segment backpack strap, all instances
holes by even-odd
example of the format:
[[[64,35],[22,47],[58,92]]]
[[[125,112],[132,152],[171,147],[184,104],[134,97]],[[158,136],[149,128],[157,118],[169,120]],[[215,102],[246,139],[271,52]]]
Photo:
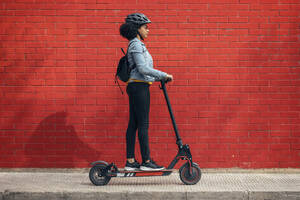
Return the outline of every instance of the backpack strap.
[[[121,49],[124,55],[126,55],[126,54],[123,49],[122,47]]]
[[[117,83],[120,90],[123,96],[124,93],[121,87],[120,86],[120,85],[118,81],[117,76],[115,76],[115,83]]]

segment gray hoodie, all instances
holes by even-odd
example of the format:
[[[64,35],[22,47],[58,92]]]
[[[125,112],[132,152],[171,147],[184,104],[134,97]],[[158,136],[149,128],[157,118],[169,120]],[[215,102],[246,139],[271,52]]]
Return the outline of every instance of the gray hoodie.
[[[145,44],[137,38],[135,38],[129,41],[128,54],[128,58],[129,66],[132,67],[136,63],[136,67],[131,71],[130,78],[131,80],[128,82],[135,82],[132,80],[137,80],[141,81],[150,82],[159,81],[165,78],[166,78],[167,74],[168,73],[162,72],[153,68],[153,61],[152,57],[145,46]]]

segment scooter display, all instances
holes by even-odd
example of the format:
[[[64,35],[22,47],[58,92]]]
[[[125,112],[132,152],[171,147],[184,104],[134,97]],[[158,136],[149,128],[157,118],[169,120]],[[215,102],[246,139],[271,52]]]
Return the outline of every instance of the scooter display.
[[[91,164],[91,168],[89,172],[89,176],[90,180],[94,185],[98,186],[102,186],[108,184],[112,177],[134,177],[157,176],[167,176],[174,172],[174,168],[177,163],[180,159],[186,161],[179,169],[180,178],[183,183],[187,185],[193,185],[199,182],[201,178],[201,170],[197,163],[192,161],[192,155],[188,144],[183,144],[182,140],[179,134],[171,106],[165,85],[169,81],[161,81],[160,89],[164,90],[163,91],[164,95],[172,122],[176,138],[176,143],[178,147],[178,152],[174,159],[171,162],[167,168],[162,170],[156,171],[143,171],[139,170],[133,171],[129,171],[118,169],[114,163],[109,164],[104,161],[96,161]]]

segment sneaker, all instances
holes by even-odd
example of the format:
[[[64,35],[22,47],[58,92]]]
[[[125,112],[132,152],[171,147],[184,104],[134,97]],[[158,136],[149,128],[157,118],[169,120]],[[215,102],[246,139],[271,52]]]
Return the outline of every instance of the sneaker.
[[[124,170],[128,171],[132,171],[139,170],[140,166],[140,165],[136,160],[132,163],[129,163],[127,159],[126,164]]]
[[[145,171],[157,171],[165,169],[163,166],[161,166],[157,165],[154,161],[150,159],[150,162],[145,163],[144,161],[140,167],[140,170]]]

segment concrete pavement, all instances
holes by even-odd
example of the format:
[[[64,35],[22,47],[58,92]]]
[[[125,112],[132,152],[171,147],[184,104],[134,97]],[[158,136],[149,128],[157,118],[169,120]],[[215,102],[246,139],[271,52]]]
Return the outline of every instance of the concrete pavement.
[[[176,172],[169,176],[159,177],[123,178],[112,178],[108,185],[104,186],[94,186],[89,179],[87,170],[70,171],[66,170],[60,171],[47,170],[37,172],[31,171],[18,171],[0,170],[0,200],[19,200],[28,199],[32,200],[63,199],[70,199],[74,200],[85,199],[136,199],[140,200],[149,199],[170,199],[174,200],[178,199],[183,200],[197,199],[248,200],[300,200],[300,170],[278,171],[242,171],[210,170],[203,170],[202,178],[198,184],[190,186],[184,184],[180,181],[179,174]]]

